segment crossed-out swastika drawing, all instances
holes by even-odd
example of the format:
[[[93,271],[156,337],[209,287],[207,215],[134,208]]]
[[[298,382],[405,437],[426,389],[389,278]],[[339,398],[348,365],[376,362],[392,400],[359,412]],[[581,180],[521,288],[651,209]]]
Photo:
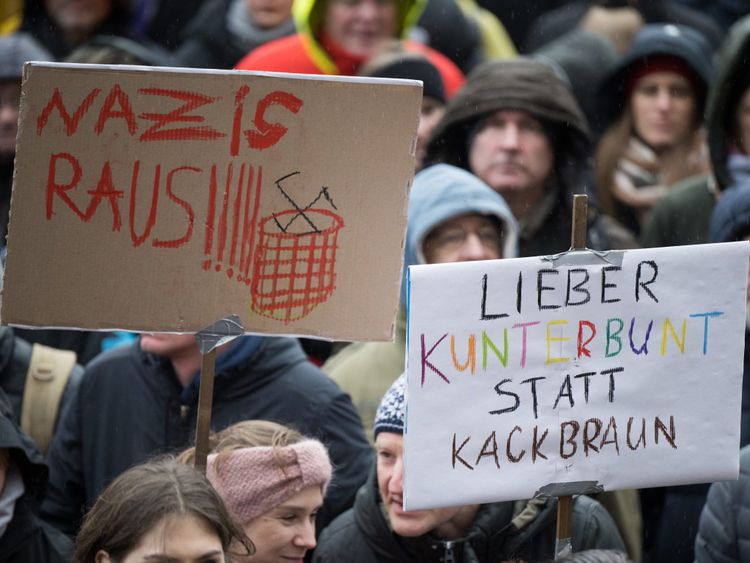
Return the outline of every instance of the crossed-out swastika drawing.
[[[297,204],[281,184],[288,179],[300,175],[298,170],[281,178],[274,183],[292,208],[261,218],[259,228],[259,241],[255,250],[251,288],[252,310],[258,314],[288,323],[304,317],[330,297],[336,288],[336,256],[339,232],[344,226],[344,220],[339,214],[318,206],[326,202],[334,210],[338,211],[326,187],[322,187],[314,199],[303,207]]]

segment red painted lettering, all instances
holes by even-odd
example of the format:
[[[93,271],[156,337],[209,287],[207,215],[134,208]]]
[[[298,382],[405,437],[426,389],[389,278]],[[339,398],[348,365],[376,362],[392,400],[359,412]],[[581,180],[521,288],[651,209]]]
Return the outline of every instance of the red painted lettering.
[[[139,137],[141,141],[184,140],[214,140],[226,136],[226,135],[209,126],[203,125],[191,127],[180,127],[164,129],[167,125],[174,123],[203,123],[205,119],[202,115],[187,115],[195,109],[214,102],[216,98],[211,97],[192,92],[157,88],[143,88],[138,91],[143,94],[176,99],[184,102],[181,106],[167,113],[142,113],[139,117],[155,123]]]
[[[101,134],[105,124],[109,119],[124,119],[129,133],[133,135],[137,128],[136,119],[130,104],[127,94],[122,91],[119,84],[115,84],[110,91],[104,102],[99,115],[95,130],[97,134]],[[115,111],[113,108],[116,102],[119,106],[119,110]]]
[[[103,165],[99,180],[95,189],[87,191],[92,197],[83,219],[84,223],[90,221],[97,209],[103,199],[108,199],[109,201],[113,216],[112,231],[119,231],[121,226],[121,221],[118,203],[117,202],[118,198],[122,197],[123,191],[116,190],[112,178],[111,167],[108,160]]]
[[[278,123],[269,124],[264,117],[265,111],[270,107],[274,105],[281,105],[296,115],[303,104],[302,100],[287,92],[274,91],[263,98],[257,105],[254,120],[254,124],[258,131],[245,130],[246,137],[251,148],[262,150],[269,148],[278,142],[285,134],[289,129]]]
[[[56,108],[65,125],[65,132],[67,136],[72,136],[76,131],[81,119],[90,108],[93,102],[101,90],[98,88],[93,89],[84,99],[75,111],[71,117],[65,106],[59,89],[55,88],[52,97],[42,111],[37,120],[37,135],[41,135],[54,109]]]
[[[190,204],[184,200],[176,196],[173,189],[173,177],[177,172],[186,171],[201,173],[203,169],[187,166],[183,166],[170,171],[167,176],[166,189],[167,197],[173,202],[179,205],[185,211],[188,221],[185,234],[181,237],[176,239],[164,241],[156,240],[152,243],[154,247],[163,248],[177,248],[188,242],[191,238],[194,226],[195,214]]]
[[[133,172],[131,182],[131,190],[129,210],[129,223],[131,240],[135,248],[143,244],[150,234],[155,224],[158,201],[160,179],[161,169],[161,165],[156,165],[154,174],[154,178],[152,191],[151,204],[147,220],[146,225],[141,235],[137,235],[135,231],[135,211],[137,199],[137,186],[140,168],[140,160],[135,160],[133,167]]]
[[[583,320],[579,322],[579,327],[577,341],[577,357],[579,360],[582,356],[591,357],[591,353],[587,346],[592,342],[596,335],[596,326],[590,321]],[[584,341],[584,326],[588,328],[591,334]]]
[[[79,218],[84,219],[84,214],[70,198],[66,192],[76,187],[80,180],[82,175],[82,170],[79,161],[69,153],[57,153],[51,155],[49,164],[48,175],[46,190],[46,217],[49,221],[54,214],[53,205],[53,201],[55,196],[59,197]],[[66,183],[60,183],[57,178],[58,176],[58,159],[66,160],[72,168],[72,177],[70,181]]]
[[[237,156],[239,151],[240,135],[241,121],[244,107],[243,102],[250,90],[249,86],[243,85],[237,92],[235,96],[235,109],[233,121],[230,149],[230,154],[233,156]]]

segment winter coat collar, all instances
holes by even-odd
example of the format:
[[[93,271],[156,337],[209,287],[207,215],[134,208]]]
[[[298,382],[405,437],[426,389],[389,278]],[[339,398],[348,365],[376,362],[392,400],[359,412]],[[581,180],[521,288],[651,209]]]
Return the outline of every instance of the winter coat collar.
[[[378,561],[403,563],[411,561],[425,563],[483,563],[503,559],[520,552],[530,536],[534,536],[554,520],[554,508],[546,497],[540,497],[519,505],[526,508],[519,510],[511,501],[481,505],[471,529],[465,538],[449,542],[428,535],[415,538],[403,538],[393,533],[387,520],[378,490],[376,470],[374,467],[370,476],[357,495],[353,509],[355,523],[362,532],[368,547]]]
[[[299,343],[294,338],[252,337],[240,337],[257,339],[257,346],[252,352],[241,354],[229,365],[217,365],[215,372],[215,397],[227,400],[249,395],[265,385],[283,369],[290,369],[297,364],[308,361]],[[198,397],[198,387],[189,387],[183,390],[179,384],[171,364],[168,359],[142,352],[138,340],[132,345],[136,347],[135,352],[144,365],[144,369],[153,375],[164,378],[169,378],[173,392],[181,396],[183,405],[196,404]],[[182,395],[188,388],[193,390]]]

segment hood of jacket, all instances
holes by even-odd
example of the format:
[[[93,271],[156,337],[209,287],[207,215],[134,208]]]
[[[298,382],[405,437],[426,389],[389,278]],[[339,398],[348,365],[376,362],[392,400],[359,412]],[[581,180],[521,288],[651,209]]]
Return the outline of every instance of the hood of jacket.
[[[566,195],[581,192],[589,166],[590,134],[585,118],[573,95],[569,85],[559,77],[550,64],[523,57],[513,59],[491,61],[481,65],[470,74],[463,88],[449,101],[444,116],[436,126],[427,149],[427,163],[448,163],[468,170],[468,144],[470,131],[479,119],[500,110],[519,110],[528,113],[555,132],[555,140],[551,139],[555,156],[555,171],[558,185]]]
[[[0,389],[0,448],[10,450],[11,459],[19,469],[23,479],[26,496],[34,502],[41,501],[46,488],[48,471],[42,455],[36,447],[33,441],[21,431],[19,427],[12,421],[12,414],[10,410],[10,404],[5,394]]]
[[[733,136],[736,106],[743,93],[750,85],[750,74],[747,70],[747,61],[750,56],[750,15],[738,21],[732,28],[717,58],[716,71],[713,83],[709,93],[706,109],[706,123],[711,161],[718,188],[722,190],[733,184],[734,180],[728,166],[729,148],[734,142]]]
[[[424,264],[423,243],[428,234],[441,223],[467,213],[475,213],[496,218],[503,228],[503,258],[509,258],[518,256],[518,226],[509,208],[503,198],[478,178],[465,170],[447,164],[439,164],[427,168],[416,174],[409,196],[404,272],[405,274],[410,265]],[[402,293],[402,303],[406,303],[404,289]]]
[[[750,235],[750,184],[745,183],[730,187],[723,192],[712,212],[709,227],[709,242],[730,242],[742,240],[745,236]]]
[[[305,47],[314,62],[328,74],[338,74],[338,70],[333,61],[319,41],[319,36],[321,29],[321,22],[326,0],[295,0],[292,9],[293,17],[298,31],[302,36]],[[397,37],[404,37],[410,28],[415,25],[424,8],[426,0],[395,0],[398,8],[397,27]]]
[[[605,116],[611,123],[621,114],[626,105],[627,87],[632,71],[640,67],[654,57],[663,55],[679,59],[692,71],[694,86],[697,90],[697,98],[701,104],[705,102],[706,92],[713,77],[712,53],[711,46],[701,33],[687,26],[668,24],[648,24],[638,31],[627,53],[616,61],[607,71],[601,82],[597,86],[597,93],[602,104]]]

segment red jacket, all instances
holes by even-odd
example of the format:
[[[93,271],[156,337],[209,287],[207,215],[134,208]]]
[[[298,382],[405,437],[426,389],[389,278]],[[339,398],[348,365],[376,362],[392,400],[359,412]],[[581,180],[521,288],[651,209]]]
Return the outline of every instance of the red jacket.
[[[325,74],[354,75],[365,59],[352,56],[324,36],[319,39],[321,47],[325,50],[325,54],[316,57],[316,46],[308,36],[300,33],[272,41],[253,50],[236,65],[235,69],[244,70],[309,74]],[[456,65],[445,56],[425,45],[405,39],[404,44],[407,50],[422,53],[438,70],[442,76],[447,97],[450,98],[464,84],[464,75]]]

